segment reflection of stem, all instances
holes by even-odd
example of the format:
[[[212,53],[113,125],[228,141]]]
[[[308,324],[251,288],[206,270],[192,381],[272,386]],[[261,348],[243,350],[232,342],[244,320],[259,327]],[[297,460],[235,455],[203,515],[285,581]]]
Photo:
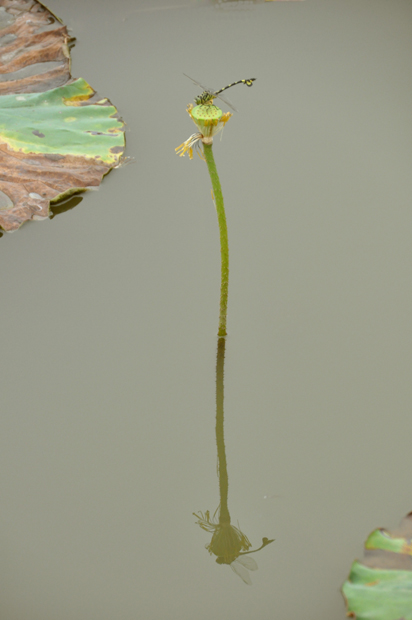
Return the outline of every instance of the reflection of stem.
[[[228,237],[226,219],[222,192],[220,182],[213,155],[211,144],[203,144],[203,151],[207,163],[212,185],[220,233],[221,257],[221,287],[219,324],[218,337],[224,337],[227,333],[226,329],[227,315],[228,293],[229,267],[229,256]]]
[[[252,584],[247,570],[257,570],[257,565],[253,558],[242,558],[241,556],[261,550],[273,541],[266,538],[262,538],[262,544],[258,549],[250,551],[251,544],[248,538],[239,528],[232,525],[228,505],[228,476],[224,437],[224,368],[226,339],[219,336],[217,349],[216,372],[216,436],[218,463],[218,470],[220,502],[219,506],[211,518],[209,510],[193,514],[197,519],[197,524],[206,531],[212,533],[212,539],[206,547],[210,554],[215,555],[218,564],[230,565],[236,574],[238,574],[245,583]]]
[[[239,555],[244,555],[254,553],[260,550],[275,540],[273,539],[269,539],[265,537],[265,538],[262,539],[262,545],[258,548],[254,550],[243,552],[239,553]]]
[[[230,516],[228,508],[228,480],[227,465],[224,438],[224,369],[225,347],[225,338],[218,338],[216,373],[216,436],[218,460],[219,487],[220,491],[220,512],[219,523],[230,524]]]

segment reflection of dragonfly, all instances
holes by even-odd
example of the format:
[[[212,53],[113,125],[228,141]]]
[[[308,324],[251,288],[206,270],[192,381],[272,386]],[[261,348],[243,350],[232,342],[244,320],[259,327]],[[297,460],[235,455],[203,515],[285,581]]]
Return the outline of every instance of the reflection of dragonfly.
[[[250,557],[240,556],[229,565],[235,573],[248,585],[253,585],[248,571],[253,571],[258,569],[258,566],[255,560]]]
[[[230,565],[231,569],[248,585],[253,585],[248,571],[253,571],[258,569],[258,565],[254,559],[250,557],[244,557],[248,554],[241,554],[236,557],[227,558],[219,557],[215,560],[219,564],[225,564]]]
[[[234,111],[238,111],[226,98],[221,95],[223,91],[235,85],[242,83],[249,87],[253,85],[253,81],[255,81],[255,78],[239,80],[217,91],[213,89],[205,87],[205,86],[189,77],[188,75],[184,74],[187,77],[195,84],[203,90],[202,94],[195,98],[195,102],[197,105],[208,104],[212,104],[214,98],[219,98]]]

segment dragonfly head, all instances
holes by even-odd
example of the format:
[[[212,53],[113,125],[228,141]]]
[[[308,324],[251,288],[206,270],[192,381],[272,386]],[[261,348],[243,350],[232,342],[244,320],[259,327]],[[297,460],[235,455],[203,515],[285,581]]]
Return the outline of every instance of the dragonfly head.
[[[203,91],[199,96],[195,97],[194,102],[198,105],[213,104],[213,98],[214,100],[213,94],[207,91]]]

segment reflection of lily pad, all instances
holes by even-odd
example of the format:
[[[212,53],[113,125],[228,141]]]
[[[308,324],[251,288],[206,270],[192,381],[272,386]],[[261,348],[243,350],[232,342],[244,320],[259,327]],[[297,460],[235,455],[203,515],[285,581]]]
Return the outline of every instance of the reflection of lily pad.
[[[347,602],[348,615],[354,616],[359,620],[412,620],[412,512],[403,519],[398,530],[392,532],[382,529],[378,529],[371,533],[365,544],[364,558],[362,562],[356,561],[352,565],[349,577],[343,586],[342,590]]]
[[[50,202],[100,184],[102,177],[119,163],[125,147],[123,122],[119,118],[115,107],[106,99],[99,97],[84,79],[70,80],[68,42],[70,38],[65,27],[48,10],[35,0],[0,0],[0,64],[0,103],[0,226],[6,230],[13,230],[29,219],[42,219],[48,217]]]

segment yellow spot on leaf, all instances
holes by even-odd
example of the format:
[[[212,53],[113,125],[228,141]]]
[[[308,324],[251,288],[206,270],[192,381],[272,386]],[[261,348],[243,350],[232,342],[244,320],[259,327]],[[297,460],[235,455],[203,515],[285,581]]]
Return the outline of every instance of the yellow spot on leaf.
[[[411,555],[412,555],[412,543],[406,543],[404,544],[403,544],[401,552],[404,554]]]
[[[76,117],[67,117],[63,120],[65,120],[65,122],[71,122],[76,121]]]
[[[94,94],[94,92],[92,88],[88,85],[87,84],[87,90],[86,88],[82,94],[75,95],[71,97],[65,98],[63,98],[63,103],[68,106],[77,106],[81,105],[81,102],[86,101],[91,98]]]

